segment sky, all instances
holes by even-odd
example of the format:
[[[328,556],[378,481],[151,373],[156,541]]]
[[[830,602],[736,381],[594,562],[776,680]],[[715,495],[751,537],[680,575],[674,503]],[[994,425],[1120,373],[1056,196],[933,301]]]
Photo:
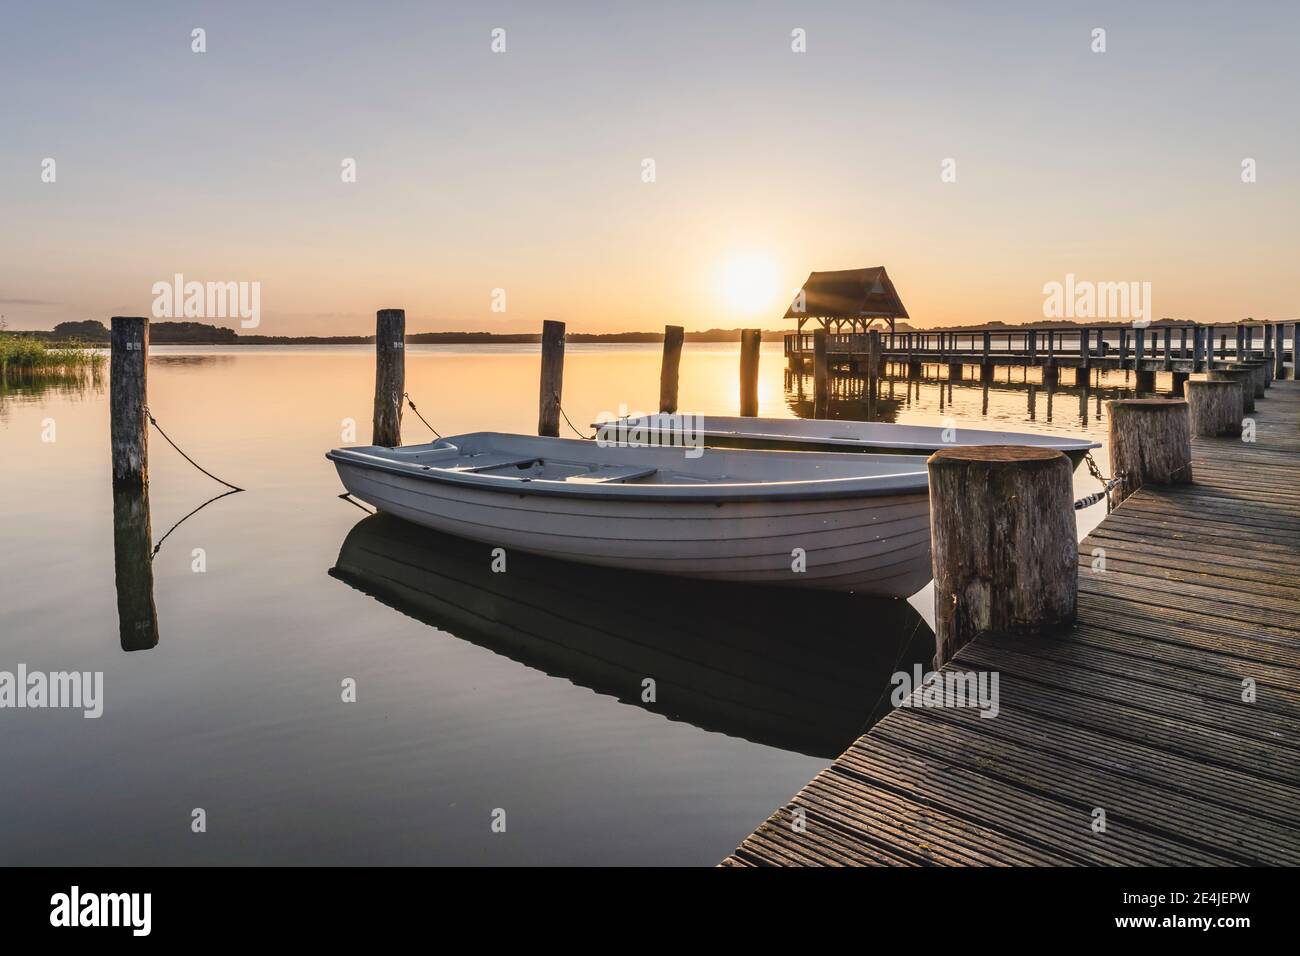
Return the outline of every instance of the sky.
[[[808,271],[885,265],[916,326],[1042,320],[1045,284],[1066,279],[1150,283],[1153,315],[1198,321],[1300,317],[1300,133],[1296,120],[1300,5],[1292,2],[729,2],[651,3],[11,2],[0,16],[0,310],[9,328],[50,328],[58,321],[151,313],[157,281],[258,282],[261,334],[371,333],[377,308],[405,307],[408,331],[536,331],[544,319],[562,319],[576,332],[791,325],[780,317]],[[193,29],[205,30],[206,52],[193,52]],[[494,29],[504,30],[505,52],[492,51]],[[1254,160],[1255,182],[1242,182],[1246,159]]]

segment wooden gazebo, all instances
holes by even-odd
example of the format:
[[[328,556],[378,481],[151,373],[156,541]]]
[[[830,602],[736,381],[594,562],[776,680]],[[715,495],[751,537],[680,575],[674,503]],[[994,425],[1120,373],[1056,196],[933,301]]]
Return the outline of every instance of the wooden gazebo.
[[[894,332],[896,319],[909,317],[884,266],[863,269],[811,272],[784,317],[797,320],[797,332],[801,332],[807,319],[817,319],[828,332],[839,333],[847,326],[849,332],[865,332],[879,319],[890,332]]]

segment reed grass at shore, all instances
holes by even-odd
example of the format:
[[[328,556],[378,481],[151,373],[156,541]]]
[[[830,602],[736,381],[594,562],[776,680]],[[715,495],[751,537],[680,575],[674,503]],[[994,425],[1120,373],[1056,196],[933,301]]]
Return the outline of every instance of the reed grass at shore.
[[[106,360],[103,352],[76,342],[54,345],[50,345],[32,336],[0,333],[0,375],[12,371],[35,372],[55,372],[100,368]]]

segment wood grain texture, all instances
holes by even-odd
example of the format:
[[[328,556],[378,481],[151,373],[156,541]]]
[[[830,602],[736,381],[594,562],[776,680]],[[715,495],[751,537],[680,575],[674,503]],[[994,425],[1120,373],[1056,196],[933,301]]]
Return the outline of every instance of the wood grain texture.
[[[1186,401],[1131,399],[1106,401],[1110,458],[1110,475],[1122,479],[1111,493],[1112,505],[1118,505],[1141,487],[1148,484],[1165,485],[1190,483],[1193,479],[1191,455],[1190,424]]]
[[[1193,437],[1214,437],[1240,435],[1244,409],[1244,394],[1240,381],[1226,380],[1212,380],[1208,379],[1190,379],[1184,383],[1184,394],[1189,410],[1189,426]]]
[[[684,327],[671,325],[665,327],[665,333],[661,366],[659,411],[668,414],[676,413],[678,405],[679,375],[679,368],[684,339]]]
[[[148,424],[145,413],[147,401],[147,369],[149,338],[149,323],[145,317],[111,317],[110,346],[110,436],[113,485],[124,488],[144,486],[148,481]]]
[[[540,371],[538,436],[558,437],[562,395],[565,340],[565,323],[547,319],[543,324],[541,347],[541,367]]]
[[[1070,462],[1061,452],[1020,446],[962,446],[938,451],[929,459],[931,542],[936,614],[936,661],[941,665],[967,643],[985,633],[1031,633],[1047,635],[1067,627],[1074,619],[1077,594],[1076,567],[1077,557]]]

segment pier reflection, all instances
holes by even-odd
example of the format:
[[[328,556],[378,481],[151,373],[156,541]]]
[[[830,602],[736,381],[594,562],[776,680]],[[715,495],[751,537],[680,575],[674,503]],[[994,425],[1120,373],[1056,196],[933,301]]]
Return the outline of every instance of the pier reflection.
[[[677,721],[784,749],[832,759],[889,708],[890,675],[931,659],[935,645],[931,631],[910,604],[844,594],[720,585],[576,565],[511,551],[506,573],[493,573],[489,546],[447,536],[383,515],[372,515],[353,526],[329,574],[418,621],[542,671]],[[646,700],[646,679],[654,680],[653,700]]]
[[[910,378],[903,374],[882,375],[873,393],[865,376],[841,372],[831,375],[829,401],[825,410],[814,408],[812,376],[785,370],[786,406],[799,418],[823,418],[891,423],[899,421],[906,412],[929,409],[938,416],[950,414],[958,406],[998,420],[1028,420],[1087,429],[1090,423],[1100,421],[1105,400],[1137,397],[1138,393],[1122,371],[1078,377],[1078,384],[1062,385],[1058,381],[1030,379],[1022,375],[982,382],[971,379],[953,380],[932,377]],[[1062,395],[1077,399],[1077,414],[1056,421],[1056,399]],[[1148,394],[1161,395],[1168,390]]]

